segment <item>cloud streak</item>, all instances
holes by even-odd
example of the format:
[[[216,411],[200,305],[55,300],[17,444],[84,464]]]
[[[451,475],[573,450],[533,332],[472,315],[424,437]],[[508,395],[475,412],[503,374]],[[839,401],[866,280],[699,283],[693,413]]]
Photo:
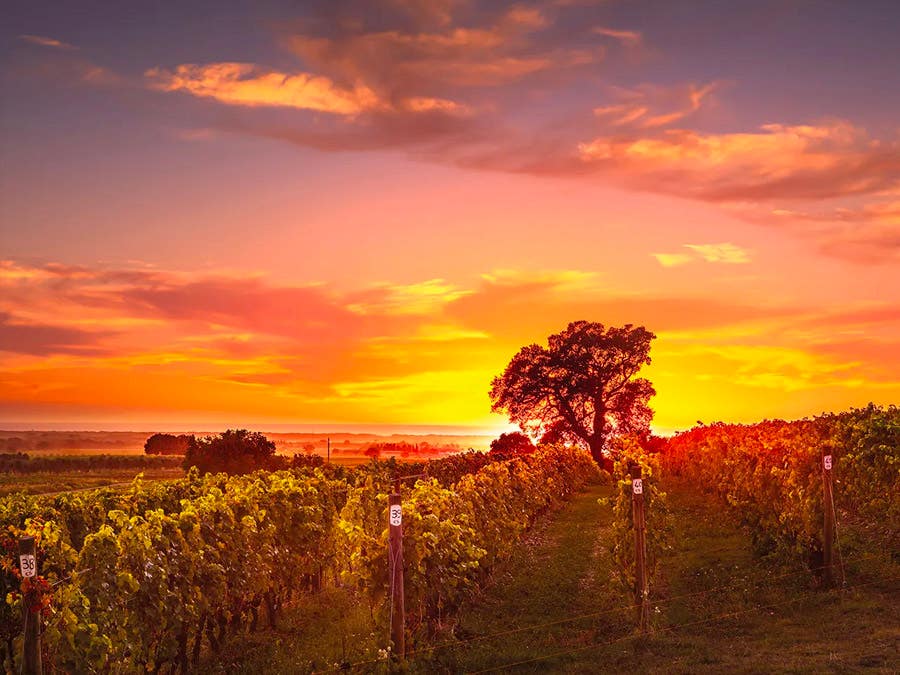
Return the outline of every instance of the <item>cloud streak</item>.
[[[50,37],[26,34],[18,36],[20,40],[39,46],[62,50],[75,50],[78,48],[73,45]]]
[[[157,68],[149,69],[145,75],[151,87],[166,92],[185,92],[197,97],[214,99],[225,104],[254,107],[259,106],[283,107],[332,113],[340,115],[355,115],[367,110],[380,108],[383,104],[372,90],[361,84],[349,89],[338,87],[329,78],[303,73],[291,74],[273,71],[265,71],[250,63],[216,63],[204,65],[185,64],[177,66],[173,71]]]

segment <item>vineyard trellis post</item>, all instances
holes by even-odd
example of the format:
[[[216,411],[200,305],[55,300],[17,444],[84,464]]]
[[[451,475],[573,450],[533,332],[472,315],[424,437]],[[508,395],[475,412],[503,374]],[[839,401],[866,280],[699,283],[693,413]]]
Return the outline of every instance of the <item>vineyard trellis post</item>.
[[[823,539],[823,580],[825,585],[830,587],[833,582],[833,547],[835,531],[832,470],[833,466],[833,456],[831,448],[822,448],[822,457],[823,497],[824,526]]]
[[[405,615],[403,561],[402,510],[399,478],[394,478],[394,490],[389,496],[389,566],[391,601],[391,637],[394,654],[402,660],[405,656]]]
[[[632,502],[633,524],[635,543],[635,599],[638,610],[638,624],[642,633],[648,633],[650,621],[649,592],[646,565],[646,536],[642,470],[640,466],[634,464],[631,468],[632,486]]]
[[[40,639],[40,610],[34,611],[32,605],[33,593],[23,593],[24,637],[22,671],[23,675],[40,675],[42,671]],[[34,536],[25,536],[18,539],[19,562],[23,581],[36,579],[38,573]]]

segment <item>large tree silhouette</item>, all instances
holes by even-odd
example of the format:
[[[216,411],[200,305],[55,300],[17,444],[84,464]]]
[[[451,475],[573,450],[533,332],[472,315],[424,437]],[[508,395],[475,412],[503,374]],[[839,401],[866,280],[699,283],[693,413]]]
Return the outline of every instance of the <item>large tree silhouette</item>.
[[[650,363],[650,341],[656,337],[642,326],[605,327],[599,323],[578,321],[569,324],[565,330],[548,338],[548,349],[535,344],[524,347],[513,357],[502,375],[494,378],[490,394],[493,412],[504,412],[525,431],[544,434],[549,438],[580,442],[588,446],[594,459],[600,463],[607,438],[616,433],[647,433],[653,413],[647,402],[655,392],[649,380],[635,377],[643,365]]]

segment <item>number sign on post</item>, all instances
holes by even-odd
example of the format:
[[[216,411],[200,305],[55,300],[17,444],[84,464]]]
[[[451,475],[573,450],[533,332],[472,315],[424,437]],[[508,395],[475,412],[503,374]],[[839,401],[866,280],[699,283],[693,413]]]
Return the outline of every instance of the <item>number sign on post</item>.
[[[30,578],[36,576],[36,559],[34,554],[24,554],[19,556],[21,573],[24,578]]]
[[[833,461],[831,453],[824,456],[823,460],[824,470],[831,470]]]
[[[632,482],[633,482],[633,494],[639,495],[643,494],[643,487],[641,478],[634,478]]]
[[[395,492],[389,495],[389,572],[391,580],[392,597],[391,602],[391,634],[393,653],[402,660],[405,656],[405,603],[403,567],[402,510],[401,504],[400,485],[399,480],[395,480]]]
[[[23,641],[23,652],[21,672],[25,675],[40,675],[42,671],[40,635],[40,611],[33,611],[32,602],[25,602],[25,621]],[[19,539],[18,547],[20,570],[24,579],[29,579],[37,576],[36,549],[34,536],[24,536]],[[23,592],[26,588],[23,581]]]

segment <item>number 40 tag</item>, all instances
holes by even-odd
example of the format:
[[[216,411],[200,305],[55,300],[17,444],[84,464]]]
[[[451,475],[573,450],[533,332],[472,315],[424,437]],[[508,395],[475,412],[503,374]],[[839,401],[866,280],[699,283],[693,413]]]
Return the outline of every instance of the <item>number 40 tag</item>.
[[[638,495],[642,494],[643,492],[642,479],[636,477],[633,481],[633,494]]]
[[[28,578],[36,576],[36,562],[34,554],[23,554],[19,556],[20,562],[20,569],[23,577]]]

